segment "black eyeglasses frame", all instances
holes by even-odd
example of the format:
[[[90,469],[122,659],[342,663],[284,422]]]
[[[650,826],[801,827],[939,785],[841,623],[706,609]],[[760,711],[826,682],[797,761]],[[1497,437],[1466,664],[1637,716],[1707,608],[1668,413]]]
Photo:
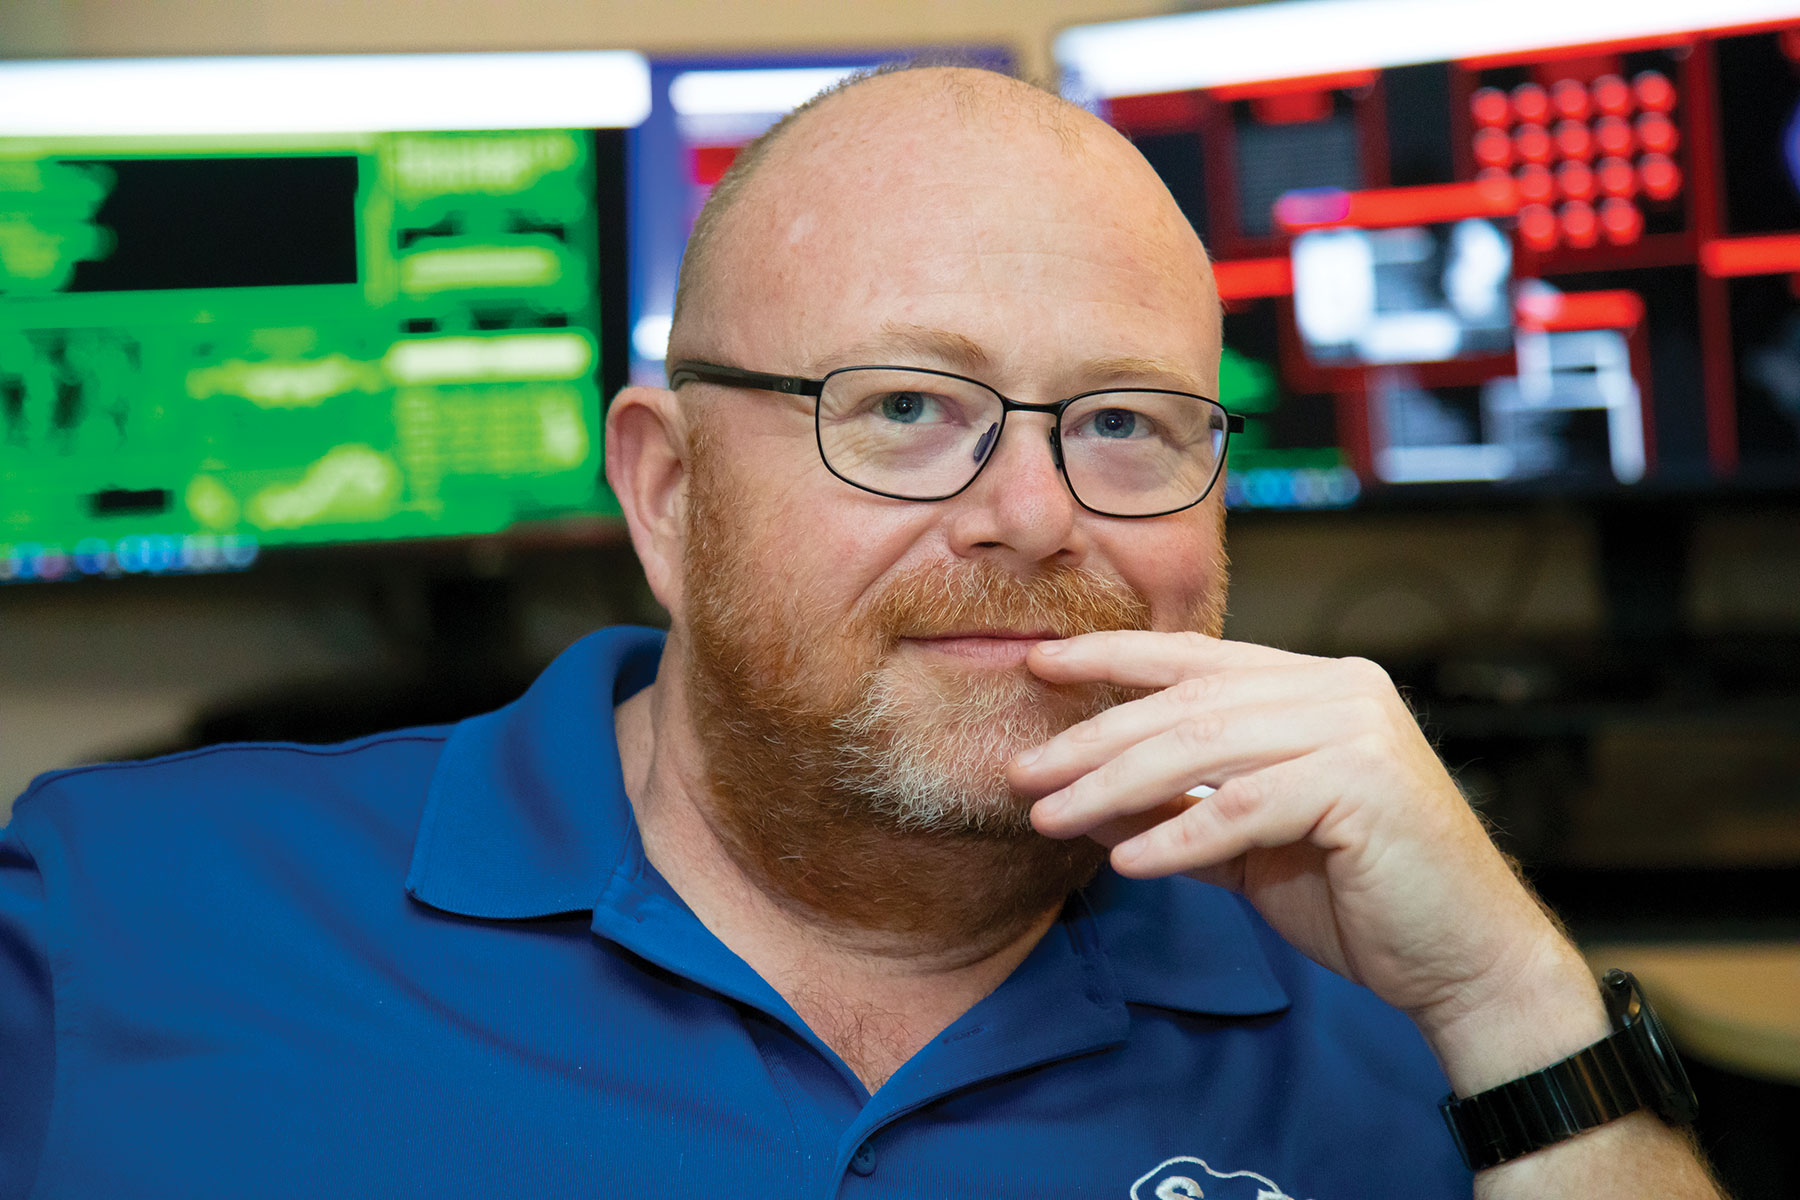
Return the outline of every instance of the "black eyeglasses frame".
[[[992,459],[992,449],[1003,435],[1006,415],[1014,411],[1041,412],[1055,416],[1048,435],[1053,461],[1072,497],[1087,511],[1117,519],[1142,519],[1171,515],[1199,505],[1211,494],[1222,474],[1229,449],[1230,435],[1245,430],[1245,417],[1228,412],[1216,399],[1181,390],[1145,387],[1093,389],[1055,402],[1035,403],[1016,401],[981,380],[947,371],[880,364],[840,367],[817,379],[766,373],[696,360],[679,360],[671,366],[668,385],[671,391],[693,382],[814,398],[815,440],[821,462],[833,476],[859,490],[892,499],[929,504],[950,499],[971,487]],[[1002,403],[1001,422],[989,451],[970,478],[954,491],[931,497],[905,496],[876,489],[850,479],[833,466],[823,444],[817,401],[832,376],[863,370],[905,370],[958,380],[981,388],[997,397]],[[1195,500],[1175,508],[1142,514],[1117,514],[1093,507],[1080,496],[1064,466],[1060,435],[1061,416],[1069,406],[1088,397],[1117,392],[1131,392],[1190,397],[1217,408],[1226,415],[1225,441],[1208,485]]]

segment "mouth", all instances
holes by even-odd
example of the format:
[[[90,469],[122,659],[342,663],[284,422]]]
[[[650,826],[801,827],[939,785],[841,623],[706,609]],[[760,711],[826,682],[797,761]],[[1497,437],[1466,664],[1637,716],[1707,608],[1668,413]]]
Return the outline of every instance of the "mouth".
[[[931,655],[949,657],[975,665],[1017,666],[1023,663],[1031,648],[1044,640],[1056,640],[1061,635],[1051,630],[974,629],[922,636],[902,638],[903,645],[911,646]]]

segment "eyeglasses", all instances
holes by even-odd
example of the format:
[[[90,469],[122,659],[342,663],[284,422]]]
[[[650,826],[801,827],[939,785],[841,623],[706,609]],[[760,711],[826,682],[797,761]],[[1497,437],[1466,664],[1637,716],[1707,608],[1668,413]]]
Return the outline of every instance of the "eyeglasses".
[[[818,379],[762,373],[696,361],[679,361],[672,366],[670,388],[694,382],[814,397],[817,445],[825,466],[837,477],[862,490],[897,499],[934,502],[955,496],[972,484],[992,456],[1009,412],[1045,412],[1057,418],[1048,433],[1052,458],[1078,504],[1100,515],[1134,518],[1166,515],[1197,505],[1211,492],[1225,460],[1229,434],[1243,430],[1244,421],[1214,400],[1191,393],[1147,388],[1092,391],[1044,405],[1014,401],[979,381],[940,371],[888,366],[855,366],[837,369]]]

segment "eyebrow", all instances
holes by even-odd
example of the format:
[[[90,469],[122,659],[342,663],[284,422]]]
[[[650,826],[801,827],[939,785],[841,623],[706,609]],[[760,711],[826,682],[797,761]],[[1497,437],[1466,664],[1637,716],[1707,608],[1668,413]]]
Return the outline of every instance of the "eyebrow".
[[[1096,386],[1109,387],[1115,384],[1124,385],[1129,381],[1138,381],[1144,386],[1166,386],[1203,395],[1208,393],[1192,370],[1175,360],[1154,356],[1121,355],[1101,357],[1084,364],[1081,373]]]
[[[891,359],[895,355],[942,366],[978,379],[984,378],[993,371],[993,360],[979,344],[961,333],[910,323],[888,321],[871,337],[853,344],[834,357],[833,365],[862,365]],[[1136,382],[1143,386],[1163,386],[1203,395],[1207,394],[1195,372],[1174,359],[1155,356],[1115,355],[1096,358],[1081,365],[1078,372],[1086,388],[1102,388]],[[910,365],[901,361],[892,365]]]
[[[874,336],[856,343],[842,351],[843,365],[867,363],[897,353],[939,364],[947,364],[956,370],[972,376],[979,376],[992,369],[992,360],[979,344],[962,334],[936,328],[903,322],[887,321]]]

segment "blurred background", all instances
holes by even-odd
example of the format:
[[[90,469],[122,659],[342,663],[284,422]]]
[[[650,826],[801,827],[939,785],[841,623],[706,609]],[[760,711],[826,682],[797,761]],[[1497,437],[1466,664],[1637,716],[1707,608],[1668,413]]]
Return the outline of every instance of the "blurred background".
[[[900,56],[949,56],[1049,79],[1124,131],[1159,170],[1215,255],[1228,311],[1221,399],[1250,424],[1230,450],[1231,636],[1311,653],[1375,657],[1401,681],[1464,788],[1600,964],[1637,968],[1687,1048],[1702,1090],[1704,1135],[1740,1195],[1800,1195],[1792,1138],[1800,1035],[1800,3],[1701,0],[1587,4],[1284,0],[1233,8],[1094,0],[960,0],[956,3],[496,0],[277,3],[273,0],[10,0],[0,7],[0,815],[40,771],[243,738],[326,740],[482,711],[509,700],[559,650],[599,625],[659,621],[599,475],[603,400],[628,380],[658,381],[680,250],[694,212],[742,142],[844,72]]]

